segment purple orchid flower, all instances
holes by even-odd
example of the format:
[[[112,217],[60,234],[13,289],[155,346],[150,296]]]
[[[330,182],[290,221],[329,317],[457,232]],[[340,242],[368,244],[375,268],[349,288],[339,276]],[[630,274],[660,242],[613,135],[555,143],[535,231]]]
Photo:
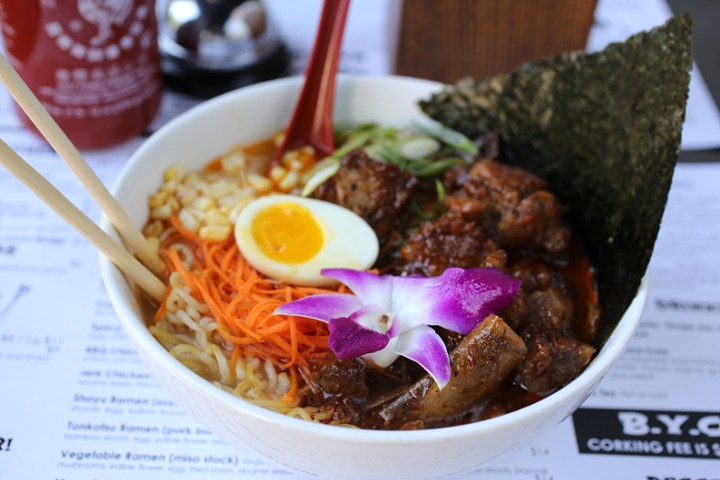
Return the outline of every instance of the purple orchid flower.
[[[321,273],[344,284],[352,290],[353,294],[323,294],[309,296],[280,306],[273,313],[306,317],[328,322],[330,336],[329,347],[339,359],[362,357],[382,368],[387,367],[401,355],[422,365],[442,389],[452,376],[449,355],[443,341],[431,326],[439,326],[463,334],[468,334],[488,315],[499,311],[509,305],[520,286],[521,281],[494,268],[469,269],[449,268],[439,277],[406,276],[398,277],[348,269],[324,269]]]

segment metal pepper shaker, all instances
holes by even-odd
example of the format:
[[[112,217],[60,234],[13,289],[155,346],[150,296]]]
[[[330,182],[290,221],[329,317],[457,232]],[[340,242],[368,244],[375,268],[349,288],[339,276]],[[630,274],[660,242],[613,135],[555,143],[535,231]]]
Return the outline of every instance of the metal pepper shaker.
[[[178,91],[206,98],[249,84],[282,76],[287,74],[290,57],[289,53],[273,24],[263,3],[259,0],[158,0],[159,44],[162,57],[161,64],[167,86]]]

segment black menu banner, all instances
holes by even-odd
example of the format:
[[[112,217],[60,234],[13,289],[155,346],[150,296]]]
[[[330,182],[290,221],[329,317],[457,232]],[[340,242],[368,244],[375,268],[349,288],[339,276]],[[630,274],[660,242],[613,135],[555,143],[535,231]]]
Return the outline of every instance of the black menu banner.
[[[628,455],[692,458],[720,459],[720,413],[716,412],[680,411],[625,410],[581,408],[572,415],[579,453],[592,454]]]

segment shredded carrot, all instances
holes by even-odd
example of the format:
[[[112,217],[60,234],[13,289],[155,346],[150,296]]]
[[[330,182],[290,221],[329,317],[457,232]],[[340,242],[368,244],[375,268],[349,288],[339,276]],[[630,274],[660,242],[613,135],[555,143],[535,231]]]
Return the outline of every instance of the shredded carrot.
[[[170,218],[170,222],[180,236],[196,245],[200,245],[203,241],[201,237],[197,234],[186,229],[180,220],[178,216],[174,216]]]
[[[287,369],[291,379],[291,389],[282,398],[286,401],[294,401],[300,389],[298,368],[306,372],[311,359],[324,355],[329,351],[327,325],[315,320],[291,316],[272,315],[273,311],[281,304],[318,293],[334,293],[338,291],[318,288],[287,285],[265,279],[246,262],[233,239],[222,242],[205,242],[196,234],[185,229],[176,216],[169,220],[175,231],[160,246],[160,250],[168,265],[168,270],[177,272],[190,290],[190,294],[207,305],[213,318],[218,322],[218,333],[233,346],[230,361],[234,368],[241,355],[254,356],[269,360],[277,367]],[[194,251],[194,258],[190,267],[186,266],[177,250],[172,246],[180,242]]]

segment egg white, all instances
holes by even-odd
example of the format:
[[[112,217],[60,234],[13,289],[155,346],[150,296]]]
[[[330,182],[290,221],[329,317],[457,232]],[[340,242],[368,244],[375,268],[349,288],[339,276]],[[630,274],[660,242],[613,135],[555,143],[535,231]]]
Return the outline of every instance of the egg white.
[[[267,277],[294,285],[307,286],[327,286],[337,282],[319,274],[322,268],[347,268],[359,270],[368,270],[375,262],[379,252],[379,244],[377,236],[370,226],[358,215],[351,211],[338,205],[324,201],[291,195],[274,194],[258,198],[249,203],[240,214],[235,225],[235,239],[241,253],[250,265]],[[305,208],[309,211],[322,230],[324,241],[318,253],[305,262],[292,264],[280,262],[265,255],[253,238],[251,228],[253,220],[259,212],[277,203],[293,203]]]

